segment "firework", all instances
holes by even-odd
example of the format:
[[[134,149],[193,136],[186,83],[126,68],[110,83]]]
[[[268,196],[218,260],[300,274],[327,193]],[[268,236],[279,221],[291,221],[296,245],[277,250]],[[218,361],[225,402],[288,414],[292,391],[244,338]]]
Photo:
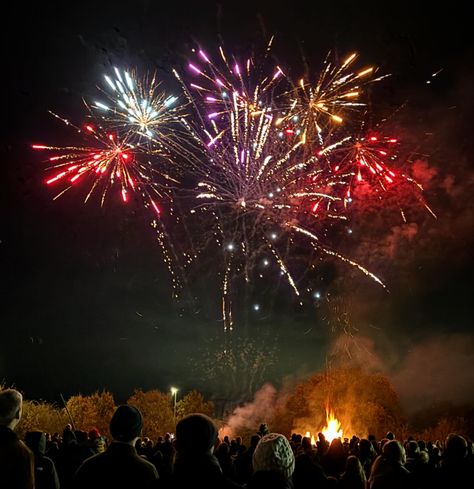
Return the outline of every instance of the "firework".
[[[360,101],[363,85],[367,83],[381,80],[387,75],[374,79],[369,78],[375,71],[373,67],[368,67],[353,71],[353,65],[357,58],[357,53],[352,53],[340,64],[331,61],[329,53],[324,63],[324,67],[316,82],[312,83],[303,78],[290,90],[284,93],[282,103],[284,108],[275,122],[280,131],[280,137],[296,137],[306,144],[323,143],[326,137],[326,132],[344,123],[346,116],[366,105]]]
[[[162,197],[165,193],[166,185],[157,185],[155,174],[159,173],[166,181],[175,181],[171,176],[155,171],[140,146],[133,145],[128,136],[121,137],[114,131],[107,131],[103,127],[88,123],[83,129],[73,125],[67,120],[53,114],[67,125],[76,129],[81,135],[85,144],[81,146],[54,146],[35,144],[33,148],[39,150],[47,150],[54,154],[48,158],[52,165],[50,169],[56,171],[45,181],[49,186],[61,182],[64,187],[55,199],[80,182],[87,181],[88,191],[84,201],[87,201],[96,190],[101,196],[101,205],[112,188],[116,188],[120,195],[123,202],[127,202],[131,193],[139,192],[148,199],[149,203],[159,215],[160,210],[153,196]]]
[[[333,257],[352,266],[384,287],[383,282],[374,274],[355,261],[326,245],[330,231],[348,223],[348,204],[352,202],[354,186],[360,182],[375,183],[378,191],[392,189],[401,181],[415,182],[392,165],[397,159],[398,138],[352,130],[359,119],[364,84],[385,78],[373,78],[374,68],[354,69],[356,54],[350,55],[341,64],[327,60],[315,83],[302,79],[293,85],[282,68],[269,60],[271,39],[262,61],[252,57],[241,59],[230,56],[220,47],[215,58],[198,48],[183,76],[173,71],[182,86],[182,96],[165,94],[155,76],[140,77],[133,71],[114,69],[114,76],[104,76],[104,98],[88,105],[91,122],[80,128],[57,116],[67,125],[76,129],[82,139],[81,144],[70,146],[34,145],[35,149],[50,151],[51,173],[47,185],[63,185],[58,197],[77,183],[87,187],[86,201],[97,191],[102,203],[114,191],[125,203],[135,194],[158,214],[165,199],[175,220],[172,237],[160,218],[152,222],[176,291],[185,269],[204,258],[203,250],[211,248],[219,253],[209,252],[221,283],[222,315],[225,333],[234,330],[232,299],[236,296],[236,283],[243,283],[245,288],[270,275],[269,287],[275,286],[274,276],[284,280],[301,305],[308,291],[312,300],[321,294],[302,286],[305,275],[315,267],[314,258]],[[257,301],[252,304],[253,314],[263,315],[265,303]],[[180,268],[174,265],[182,260],[185,264]],[[182,239],[175,239],[182,232]]]
[[[195,167],[196,185],[193,192],[194,204],[192,216],[200,222],[201,235],[205,229],[213,244],[222,249],[223,259],[222,276],[222,314],[225,331],[232,331],[231,285],[240,276],[249,284],[259,269],[276,267],[285,279],[301,303],[302,299],[298,283],[290,267],[295,250],[306,240],[310,248],[338,258],[356,267],[383,285],[378,278],[356,263],[323,246],[319,237],[326,235],[329,220],[345,221],[346,193],[352,172],[334,172],[326,166],[325,158],[305,155],[303,138],[293,141],[281,140],[276,126],[273,90],[283,72],[278,66],[265,71],[253,58],[242,63],[228,56],[219,48],[222,68],[217,67],[203,50],[199,50],[200,63],[189,63],[189,73],[198,80],[183,84],[185,92],[197,113],[197,123],[192,130],[192,136],[198,140],[206,155]],[[260,304],[254,304],[254,311],[260,311]]]
[[[189,151],[188,140],[185,136],[184,129],[186,115],[185,106],[176,95],[168,95],[161,89],[161,85],[157,80],[155,75],[146,75],[141,79],[135,71],[120,70],[115,67],[113,76],[104,75],[104,88],[101,88],[102,93],[107,97],[107,101],[94,101],[90,107],[94,114],[102,120],[109,128],[117,130],[120,134],[125,135],[134,143],[142,145],[147,142],[155,151],[158,149],[166,153],[169,158],[176,154],[187,155]]]
[[[353,177],[347,190],[346,195],[348,199],[351,195],[351,187],[355,184],[361,182],[374,182],[384,191],[388,185],[393,184],[397,176],[391,167],[397,158],[397,154],[398,138],[382,136],[371,132],[368,136],[359,136],[349,135],[325,147],[318,152],[318,156],[323,157],[327,157],[333,173],[352,173]]]

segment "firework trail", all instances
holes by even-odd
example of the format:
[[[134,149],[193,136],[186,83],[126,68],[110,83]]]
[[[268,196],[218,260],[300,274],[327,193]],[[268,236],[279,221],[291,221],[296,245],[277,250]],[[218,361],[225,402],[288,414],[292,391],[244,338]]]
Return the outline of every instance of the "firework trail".
[[[174,297],[178,297],[182,282],[179,261],[168,232],[162,219],[162,204],[165,203],[170,209],[172,205],[172,189],[180,182],[169,172],[175,169],[160,149],[156,150],[145,144],[136,141],[128,131],[121,135],[116,131],[91,122],[82,128],[75,126],[68,121],[55,114],[50,113],[80,134],[83,146],[52,146],[40,144],[33,145],[34,149],[53,153],[49,158],[51,175],[44,182],[50,186],[62,183],[62,189],[54,198],[54,201],[74,186],[81,185],[88,189],[84,202],[88,201],[94,193],[99,194],[101,207],[112,192],[116,192],[125,205],[134,196],[139,198],[145,207],[151,209],[154,216],[150,224],[156,233],[157,241],[163,253],[163,259],[169,273]]]

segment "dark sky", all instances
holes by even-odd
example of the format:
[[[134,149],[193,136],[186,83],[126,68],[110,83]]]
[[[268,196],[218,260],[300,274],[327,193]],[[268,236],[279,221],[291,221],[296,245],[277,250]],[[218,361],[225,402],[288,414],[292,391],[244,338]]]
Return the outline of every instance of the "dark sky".
[[[472,359],[472,189],[473,51],[467,12],[425,2],[281,2],[168,2],[139,0],[132,2],[54,2],[33,6],[16,2],[3,17],[2,96],[3,100],[0,253],[2,272],[2,299],[0,339],[0,378],[23,389],[28,397],[57,399],[59,393],[90,392],[102,387],[112,389],[122,401],[135,387],[168,389],[172,385],[207,390],[202,366],[220,332],[218,294],[211,286],[190,309],[172,301],[168,277],[145,210],[136,203],[126,207],[110,201],[101,209],[96,201],[83,205],[83,196],[74,190],[53,203],[51,190],[43,184],[46,167],[39,154],[29,148],[33,142],[65,143],[72,135],[46,112],[52,110],[80,122],[83,111],[82,98],[95,93],[95,86],[110,63],[156,71],[171,86],[170,67],[183,65],[193,40],[212,49],[222,37],[227,49],[238,54],[261,48],[268,35],[276,34],[274,55],[293,75],[301,72],[303,55],[315,69],[331,48],[342,54],[358,50],[365,64],[374,63],[392,76],[379,95],[387,112],[405,104],[392,125],[424,158],[429,166],[418,165],[418,175],[426,184],[426,198],[439,216],[437,220],[415,209],[410,215],[410,226],[403,226],[397,213],[366,219],[349,240],[341,240],[342,248],[386,279],[390,294],[344,267],[332,264],[322,267],[321,289],[325,298],[320,305],[300,308],[286,295],[272,297],[264,315],[251,317],[247,341],[252,358],[259,349],[272,359],[262,379],[279,383],[284,376],[297,377],[322,367],[329,347],[341,332],[342,316],[348,316],[355,334],[371,341],[390,372],[404,372],[408,356],[420,348],[436,362],[461,355]],[[431,74],[442,69],[428,86]],[[442,352],[443,344],[452,346],[452,350]],[[440,345],[426,350],[426,343]],[[472,383],[472,367],[466,378]]]

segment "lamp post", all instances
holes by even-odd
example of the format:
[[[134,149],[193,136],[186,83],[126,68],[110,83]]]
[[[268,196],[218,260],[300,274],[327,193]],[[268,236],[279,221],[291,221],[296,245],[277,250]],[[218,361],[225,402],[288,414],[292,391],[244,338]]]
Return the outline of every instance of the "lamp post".
[[[176,400],[178,389],[175,387],[171,387],[171,393],[174,398],[174,419],[176,425]]]

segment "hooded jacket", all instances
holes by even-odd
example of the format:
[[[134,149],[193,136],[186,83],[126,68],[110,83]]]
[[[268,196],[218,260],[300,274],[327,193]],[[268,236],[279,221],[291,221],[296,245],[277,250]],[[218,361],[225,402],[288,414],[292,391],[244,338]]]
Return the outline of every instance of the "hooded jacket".
[[[34,457],[31,452],[12,430],[4,426],[0,426],[0,487],[4,487],[10,489],[34,489],[35,485],[34,478]]]

